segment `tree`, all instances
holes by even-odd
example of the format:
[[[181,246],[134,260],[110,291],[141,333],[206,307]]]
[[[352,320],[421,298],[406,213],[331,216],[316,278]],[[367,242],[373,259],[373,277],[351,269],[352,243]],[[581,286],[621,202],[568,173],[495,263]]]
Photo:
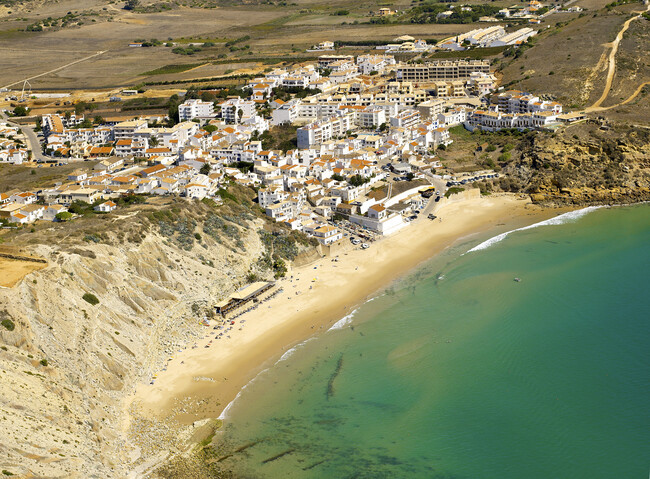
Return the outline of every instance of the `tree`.
[[[104,118],[102,116],[98,115],[96,117],[95,115],[93,122],[98,125],[104,123]]]
[[[215,97],[214,93],[206,91],[201,94],[201,100],[206,102],[213,101],[214,101],[216,97]]]
[[[150,147],[153,147],[151,148],[158,146],[159,142],[157,138],[155,137],[150,137],[148,141]]]
[[[67,212],[61,212],[56,214],[55,218],[59,221],[66,222],[64,221],[69,221],[72,217],[73,216],[72,213],[65,211]]]
[[[133,10],[139,6],[139,0],[127,0],[124,7],[125,10]]]
[[[201,174],[205,175],[209,175],[209,174],[211,170],[211,165],[208,163],[206,163],[201,167],[200,172]]]
[[[23,106],[17,106],[14,110],[14,115],[17,116],[26,116],[27,114],[27,109]]]
[[[369,178],[365,178],[359,174],[357,174],[350,177],[349,182],[352,186],[360,186],[370,181]]]

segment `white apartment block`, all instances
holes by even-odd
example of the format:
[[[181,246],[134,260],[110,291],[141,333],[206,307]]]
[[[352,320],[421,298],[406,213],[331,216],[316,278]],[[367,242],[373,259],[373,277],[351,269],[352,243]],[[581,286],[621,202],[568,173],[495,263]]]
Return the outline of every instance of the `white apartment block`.
[[[113,131],[115,140],[128,139],[133,138],[135,132],[148,128],[147,120],[131,120],[119,123],[113,127]]]
[[[294,122],[300,115],[302,103],[299,99],[292,99],[273,110],[272,115],[272,119],[271,121],[272,125],[290,124]]]
[[[331,73],[329,77],[328,77],[331,83],[336,84],[344,83],[352,80],[359,75],[358,71],[354,69],[350,69],[346,70],[343,70]]]
[[[490,73],[490,62],[487,60],[442,60],[434,62],[422,64],[399,64],[396,73],[396,77],[398,81],[425,82],[432,81],[467,80],[472,72],[479,72]]]
[[[526,113],[540,111],[550,111],[557,114],[562,114],[562,105],[557,102],[540,100],[540,98],[531,94],[515,90],[500,93],[496,98],[498,111],[506,113]]]
[[[190,99],[181,104],[178,108],[180,121],[190,121],[196,118],[202,117],[205,118],[214,116],[214,104],[211,102],[207,102],[197,99]]]
[[[330,64],[337,61],[342,60],[354,61],[354,56],[350,55],[321,55],[318,59],[318,68],[323,69],[328,68]]]
[[[467,88],[475,95],[479,96],[483,96],[488,94],[493,91],[496,87],[496,77],[492,74],[488,74],[480,72],[474,72],[470,74],[470,78],[467,82]]]
[[[432,99],[425,102],[420,103],[417,107],[417,109],[420,113],[422,118],[437,118],[438,114],[443,112],[444,110],[445,101],[441,99]]]
[[[222,118],[228,123],[240,123],[240,116],[239,112],[241,111],[241,118],[249,118],[255,116],[256,112],[255,105],[256,107],[255,101],[245,100],[238,98],[234,98],[225,101],[220,104]]]
[[[378,127],[387,122],[387,117],[384,109],[375,107],[367,107],[359,112],[358,121],[358,127],[366,129],[373,129]]]
[[[532,113],[506,113],[478,110],[469,114],[464,126],[471,131],[478,127],[487,131],[494,131],[513,128],[521,130],[543,128],[558,122],[558,114],[551,111],[539,111]]]
[[[394,56],[384,55],[359,55],[357,58],[357,67],[360,73],[364,75],[368,75],[372,72],[382,73],[391,65],[395,65],[396,63]]]
[[[347,131],[354,129],[354,124],[352,120],[352,115],[341,115],[318,121],[297,129],[297,138],[298,148],[305,149],[317,145],[334,138],[344,136]]]
[[[407,109],[390,118],[390,123],[391,127],[400,128],[411,128],[417,125],[420,121],[420,112],[417,110]]]

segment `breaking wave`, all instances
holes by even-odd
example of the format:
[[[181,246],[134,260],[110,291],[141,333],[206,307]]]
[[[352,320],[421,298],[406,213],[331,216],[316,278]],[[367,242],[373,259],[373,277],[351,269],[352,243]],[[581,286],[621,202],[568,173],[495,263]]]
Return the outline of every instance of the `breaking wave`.
[[[598,209],[603,208],[603,206],[592,206],[586,208],[574,211],[568,212],[538,223],[502,233],[483,242],[467,251],[467,253],[478,251],[486,249],[495,244],[500,242],[513,232],[522,231],[535,228],[542,226],[546,226],[559,225],[573,222],[586,215]]]

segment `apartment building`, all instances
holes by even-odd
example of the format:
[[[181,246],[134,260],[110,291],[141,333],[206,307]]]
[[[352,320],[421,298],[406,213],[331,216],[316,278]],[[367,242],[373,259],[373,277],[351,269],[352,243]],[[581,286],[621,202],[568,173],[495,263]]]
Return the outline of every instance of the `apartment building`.
[[[324,69],[328,68],[330,64],[341,60],[345,60],[354,62],[354,55],[321,55],[318,59],[318,69]]]
[[[281,105],[272,111],[272,119],[271,121],[272,125],[291,124],[300,116],[301,104],[300,99],[293,99]]]
[[[441,99],[432,99],[425,102],[420,103],[417,107],[418,112],[419,111],[422,118],[435,118],[438,114],[443,112],[444,110],[445,101]]]
[[[387,117],[384,109],[376,107],[366,107],[359,112],[357,123],[360,128],[369,129],[373,129],[379,127],[387,122]]]
[[[207,102],[197,99],[190,99],[181,104],[178,108],[180,121],[190,121],[196,118],[202,117],[205,118],[214,116],[214,104],[211,102]]]
[[[309,148],[334,138],[344,136],[346,132],[354,128],[354,124],[352,120],[352,115],[348,114],[345,115],[335,116],[315,122],[297,129],[297,138],[298,148]]]
[[[135,132],[148,128],[147,120],[131,120],[129,121],[121,122],[114,126],[113,131],[115,140],[128,139],[133,138]]]
[[[543,128],[558,122],[558,118],[559,114],[552,111],[539,111],[532,113],[507,113],[478,110],[469,114],[465,123],[465,127],[471,131],[478,127],[484,130],[491,131],[496,131],[502,129],[516,128],[521,130],[526,129],[534,129]]]
[[[472,72],[479,72],[490,73],[490,63],[486,60],[443,60],[434,62],[422,64],[403,64],[398,65],[396,75],[397,80],[401,81],[424,82],[462,80],[467,80]]]
[[[241,111],[241,118],[249,118],[255,116],[256,112],[255,105],[256,107],[255,101],[245,100],[238,98],[232,98],[225,101],[220,104],[222,118],[228,123],[240,123],[240,116],[239,112]]]
[[[359,55],[357,58],[357,67],[360,73],[364,75],[368,75],[373,72],[382,73],[391,65],[395,65],[395,59],[393,56],[385,55],[370,55]]]
[[[534,95],[516,90],[511,90],[499,94],[493,101],[497,106],[498,112],[511,113],[518,113],[520,114],[539,111],[550,111],[556,114],[562,114],[562,104],[552,101],[545,101]]]
[[[391,127],[398,128],[411,128],[417,125],[420,121],[420,112],[417,110],[409,109],[405,110],[390,118],[390,123]]]

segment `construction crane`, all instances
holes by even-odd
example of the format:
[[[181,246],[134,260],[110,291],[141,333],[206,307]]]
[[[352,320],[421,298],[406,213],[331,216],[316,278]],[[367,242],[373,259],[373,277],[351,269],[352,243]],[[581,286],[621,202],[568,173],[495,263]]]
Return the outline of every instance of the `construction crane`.
[[[28,86],[29,88],[27,95],[28,97],[31,96],[31,85],[26,79],[23,84],[21,95],[19,101],[22,102],[26,101],[25,94],[25,87]]]

